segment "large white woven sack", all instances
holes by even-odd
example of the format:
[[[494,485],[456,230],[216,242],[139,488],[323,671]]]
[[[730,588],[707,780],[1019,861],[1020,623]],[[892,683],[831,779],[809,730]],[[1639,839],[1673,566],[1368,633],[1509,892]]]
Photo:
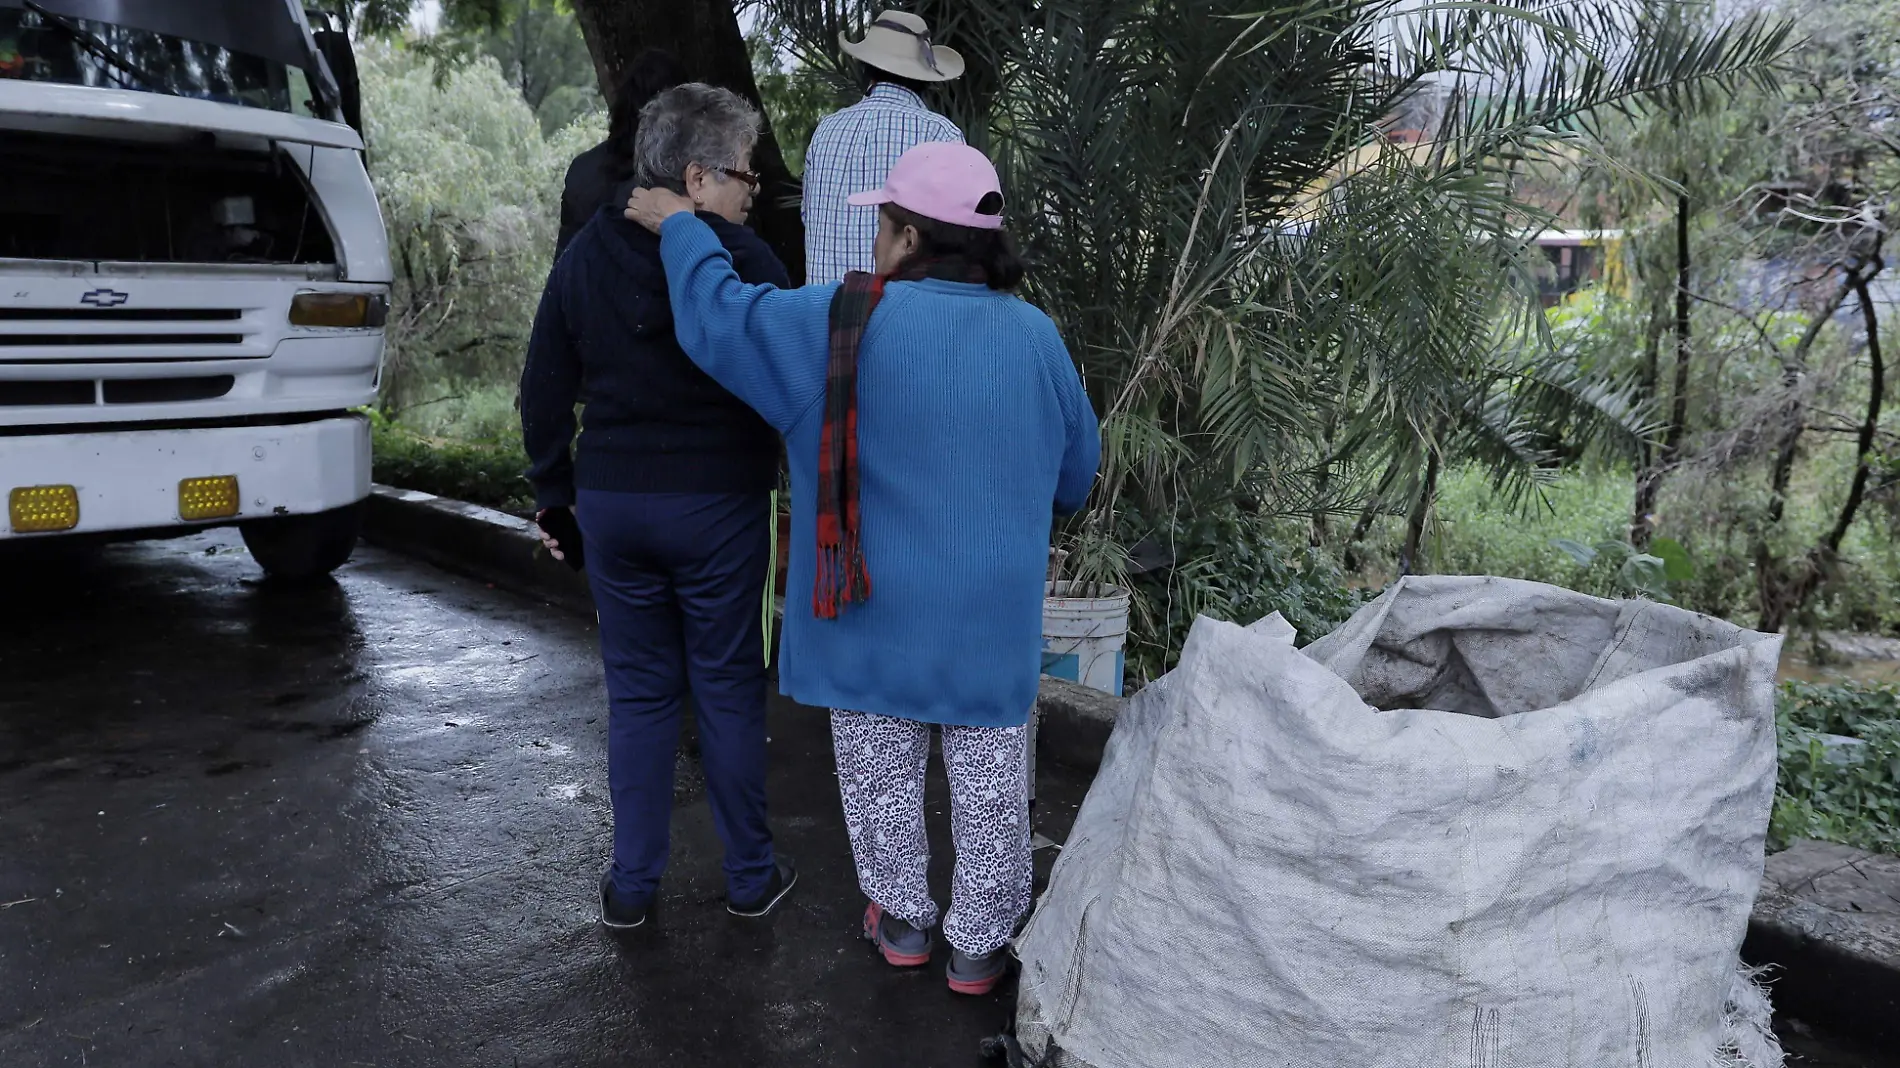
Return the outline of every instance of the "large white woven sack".
[[[1406,578],[1332,634],[1299,651],[1277,617],[1248,628],[1198,619],[1176,671],[1138,693],[1125,712],[1033,921],[1017,945],[1024,965],[1019,1030],[1032,1058],[1097,1068],[1710,1068],[1722,1065],[1779,1068],[1782,1054],[1767,1030],[1768,1005],[1737,959],[1760,876],[1776,767],[1773,703],[1779,639],[1661,604],[1605,601],[1541,584],[1491,578]]]

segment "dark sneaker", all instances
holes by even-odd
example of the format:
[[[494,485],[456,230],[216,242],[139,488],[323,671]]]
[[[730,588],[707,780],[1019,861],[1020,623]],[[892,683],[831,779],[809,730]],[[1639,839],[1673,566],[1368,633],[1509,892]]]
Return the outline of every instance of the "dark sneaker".
[[[1010,955],[1006,946],[976,958],[954,948],[947,970],[948,985],[953,992],[969,995],[986,995],[992,992],[1007,973]]]
[[[603,925],[615,929],[628,929],[640,927],[647,921],[650,910],[650,902],[630,903],[621,898],[613,891],[611,872],[603,875],[600,882],[600,920]]]
[[[920,967],[929,962],[934,946],[934,940],[930,931],[918,929],[907,921],[885,914],[881,906],[874,902],[868,905],[863,922],[863,936],[876,944],[882,956],[890,965],[898,967]]]
[[[781,855],[777,860],[775,871],[762,896],[754,902],[740,902],[728,898],[728,911],[733,915],[748,918],[760,918],[770,915],[796,884],[798,877],[796,866],[791,858]]]

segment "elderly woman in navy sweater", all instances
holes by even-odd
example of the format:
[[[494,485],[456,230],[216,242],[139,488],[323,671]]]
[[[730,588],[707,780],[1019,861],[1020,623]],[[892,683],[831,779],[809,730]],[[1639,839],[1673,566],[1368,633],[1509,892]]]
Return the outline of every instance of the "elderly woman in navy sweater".
[[[995,169],[979,150],[929,142],[904,154],[883,187],[851,201],[880,214],[874,274],[853,274],[840,284],[789,290],[745,283],[713,230],[675,193],[651,189],[634,192],[626,216],[659,234],[678,336],[687,355],[785,435],[792,477],[793,524],[789,587],[812,595],[788,597],[780,675],[785,693],[802,703],[830,709],[845,814],[867,907],[864,931],[894,966],[927,964],[939,912],[928,891],[923,796],[931,724],[941,725],[957,858],[950,912],[943,920],[952,990],[986,994],[1004,974],[1007,941],[1030,903],[1032,877],[1025,774],[1027,721],[1040,669],[1041,617],[1052,513],[1080,510],[1096,475],[1099,427],[1067,349],[1047,315],[1011,295],[1023,269],[1002,229],[1003,200]]]
[[[674,761],[685,695],[691,689],[710,803],[724,844],[729,911],[754,918],[771,912],[797,879],[793,864],[774,852],[766,810],[766,671],[761,619],[772,533],[769,499],[778,477],[778,436],[749,408],[692,363],[680,349],[657,239],[620,215],[631,181],[580,230],[551,273],[535,321],[521,387],[523,429],[540,524],[556,554],[578,565],[583,550],[599,620],[610,705],[608,771],[614,821],[613,863],[600,882],[602,923],[622,928],[644,924],[668,859]],[[763,242],[743,226],[758,180],[746,170],[761,120],[749,105],[725,91],[691,83],[665,91],[642,109],[634,155],[639,180],[677,187],[700,232],[747,281],[787,285],[786,271]],[[586,397],[579,442],[573,449],[576,399]]]

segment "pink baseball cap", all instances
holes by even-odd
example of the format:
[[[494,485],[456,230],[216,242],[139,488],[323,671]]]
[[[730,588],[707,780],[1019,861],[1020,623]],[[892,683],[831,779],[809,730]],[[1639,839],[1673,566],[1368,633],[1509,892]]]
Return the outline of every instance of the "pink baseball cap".
[[[1001,197],[1000,181],[992,163],[981,151],[963,144],[943,142],[925,142],[906,151],[891,170],[882,189],[849,196],[848,202],[856,207],[892,204],[921,216],[947,224],[978,229],[1002,229],[1002,214],[981,214],[976,208],[991,193]]]

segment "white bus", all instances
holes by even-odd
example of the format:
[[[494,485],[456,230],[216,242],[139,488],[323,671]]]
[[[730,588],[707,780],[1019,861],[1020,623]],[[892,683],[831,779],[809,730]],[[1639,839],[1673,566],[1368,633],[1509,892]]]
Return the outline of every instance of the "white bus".
[[[374,400],[381,368],[391,269],[382,217],[364,165],[354,65],[347,36],[291,0],[0,0],[0,491],[8,505],[0,545],[35,539],[163,537],[209,526],[236,525],[264,571],[289,579],[319,578],[349,559],[370,481],[369,427],[351,411]]]

